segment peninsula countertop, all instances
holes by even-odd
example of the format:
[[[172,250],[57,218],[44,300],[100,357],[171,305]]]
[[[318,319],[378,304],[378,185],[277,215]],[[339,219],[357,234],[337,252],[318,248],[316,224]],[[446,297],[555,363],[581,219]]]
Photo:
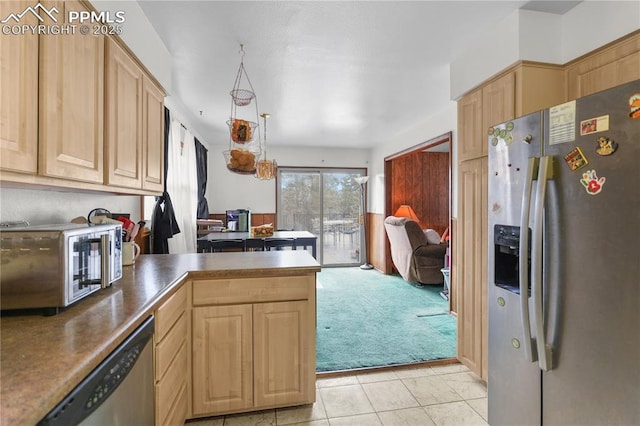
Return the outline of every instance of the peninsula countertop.
[[[253,277],[318,272],[321,266],[307,251],[275,251],[268,252],[216,253],[161,255],[144,255],[139,257],[134,265],[123,268],[123,277],[109,288],[90,295],[57,315],[46,317],[39,314],[25,315],[4,315],[0,320],[0,425],[25,425],[37,423],[138,326],[188,278]]]

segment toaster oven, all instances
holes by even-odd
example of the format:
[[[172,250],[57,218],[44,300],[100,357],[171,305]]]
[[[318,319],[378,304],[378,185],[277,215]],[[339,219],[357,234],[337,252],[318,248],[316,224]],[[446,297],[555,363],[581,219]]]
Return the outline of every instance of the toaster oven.
[[[4,230],[0,233],[0,305],[2,310],[42,308],[53,308],[53,313],[57,313],[57,308],[66,307],[95,292],[110,285],[122,276],[122,226],[118,224],[110,224],[91,226],[74,224],[34,226]]]

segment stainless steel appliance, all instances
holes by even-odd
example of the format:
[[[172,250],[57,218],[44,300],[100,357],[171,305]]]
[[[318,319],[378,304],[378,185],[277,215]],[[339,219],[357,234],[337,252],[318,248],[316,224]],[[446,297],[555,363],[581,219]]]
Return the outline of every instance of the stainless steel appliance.
[[[488,186],[489,248],[488,283],[489,326],[488,419],[491,425],[635,425],[640,424],[640,202],[640,80],[495,126],[489,130],[489,182]]]
[[[249,232],[251,224],[251,214],[249,210],[239,209],[237,210],[227,210],[226,212],[227,230],[232,231]]]
[[[110,224],[91,226],[74,224],[33,226],[6,230],[0,234],[0,290],[1,294],[0,305],[3,310],[11,309],[52,308],[48,313],[55,313],[58,308],[67,306],[101,289],[109,286],[122,276],[122,227],[118,224]]]
[[[116,426],[154,425],[154,396],[153,353],[151,341],[154,330],[154,319],[152,315],[139,327],[49,413],[38,424],[39,426],[54,425]]]

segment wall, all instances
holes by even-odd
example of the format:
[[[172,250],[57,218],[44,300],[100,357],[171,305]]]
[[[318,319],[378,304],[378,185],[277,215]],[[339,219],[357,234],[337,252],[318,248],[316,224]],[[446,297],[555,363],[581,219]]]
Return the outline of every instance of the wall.
[[[122,26],[122,32],[120,36],[130,49],[154,76],[167,92],[171,93],[172,88],[171,55],[136,1],[89,0],[97,11],[125,11],[125,20]]]
[[[456,147],[457,130],[457,103],[449,100],[444,108],[436,114],[427,118],[416,126],[392,139],[387,143],[377,146],[372,150],[370,164],[370,172],[369,199],[368,212],[384,215],[385,211],[385,195],[384,158],[391,155],[451,131],[453,132],[452,146]],[[452,150],[452,165],[457,164],[456,149]],[[453,188],[455,188],[456,178],[456,171],[452,169]],[[454,196],[452,201],[456,201]]]
[[[86,193],[64,192],[49,190],[4,188],[0,189],[0,222],[26,220],[33,225],[45,224],[68,223],[72,219],[79,216],[86,217],[91,210],[98,207],[107,209],[112,212],[131,213],[131,219],[141,220],[140,211],[140,196],[118,196],[107,194],[92,194]]]
[[[468,50],[451,62],[451,84],[450,89],[451,99],[458,99],[465,93],[480,83],[518,60],[527,60],[559,64],[564,64],[599,47],[640,28],[640,1],[583,1],[564,15],[556,15],[519,9],[469,46]]]
[[[230,172],[227,168],[222,152],[228,149],[228,145],[211,145],[208,151],[208,172],[207,195],[210,213],[221,213],[228,209],[244,208],[259,213],[270,213],[276,211],[276,180],[262,181],[251,176],[241,175]],[[369,167],[370,150],[366,149],[305,148],[296,147],[268,146],[268,159],[276,159],[279,166],[310,167]]]

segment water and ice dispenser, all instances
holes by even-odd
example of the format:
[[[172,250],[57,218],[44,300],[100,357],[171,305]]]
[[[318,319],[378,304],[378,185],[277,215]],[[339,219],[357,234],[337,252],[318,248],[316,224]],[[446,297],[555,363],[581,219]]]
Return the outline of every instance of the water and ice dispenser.
[[[494,227],[494,259],[495,263],[494,268],[495,273],[494,280],[495,285],[517,294],[520,294],[519,266],[520,260],[520,227],[496,224]],[[531,273],[531,248],[530,244],[531,238],[531,231],[529,228],[529,246],[527,251],[528,255],[527,261],[529,278]],[[529,295],[530,293],[530,278],[529,280]]]

